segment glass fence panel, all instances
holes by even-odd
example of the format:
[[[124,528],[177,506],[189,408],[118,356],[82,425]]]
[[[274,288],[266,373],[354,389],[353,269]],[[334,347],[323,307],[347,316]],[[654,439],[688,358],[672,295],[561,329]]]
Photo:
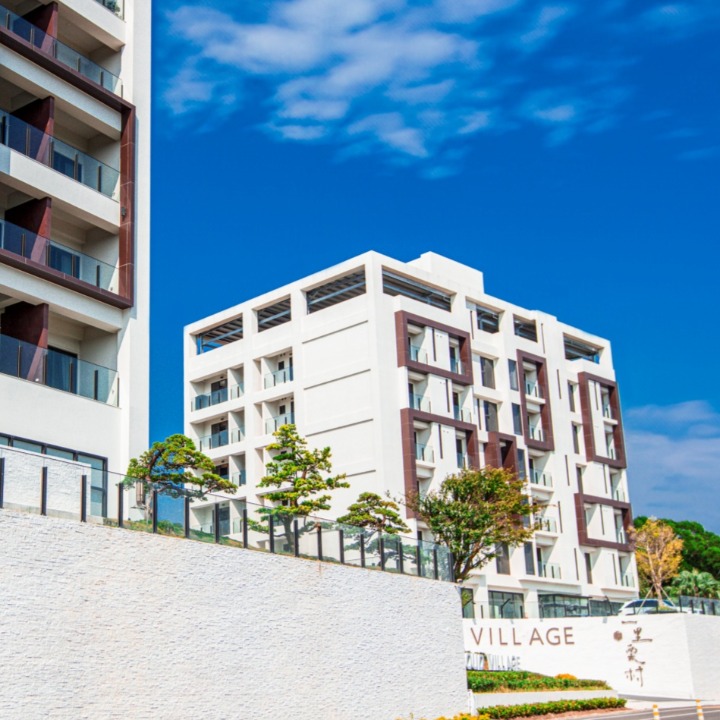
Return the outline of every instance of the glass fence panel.
[[[191,539],[203,542],[215,543],[214,526],[214,502],[193,501],[190,506],[188,530],[188,535]]]
[[[338,530],[342,530],[343,536],[344,560],[346,564],[357,566],[362,566],[363,562],[363,557],[360,546],[362,529],[354,526],[341,524],[337,524]]]
[[[381,556],[381,550],[380,535],[377,531],[367,530],[367,529],[363,532],[365,555],[365,567],[370,568],[381,568],[382,561]]]
[[[299,517],[295,519],[297,523],[298,545],[298,552],[299,556],[309,559],[317,559],[318,555],[317,526],[315,519],[309,518]]]
[[[159,495],[157,499],[157,533],[175,537],[184,537],[184,505],[182,500],[166,496]]]
[[[404,574],[412,575],[416,576],[419,575],[418,558],[418,542],[410,538],[404,538],[398,535],[398,540],[401,545],[402,551],[402,570]]]
[[[110,497],[118,492],[118,483],[122,484],[122,524],[125,529],[143,532],[152,532],[152,520],[149,493],[145,493],[141,485],[129,479],[129,484],[125,486],[126,477],[118,474],[110,473],[108,483]],[[119,513],[116,508],[115,517]]]
[[[451,556],[449,550],[445,547],[436,545],[438,562],[438,579],[449,582],[453,582],[453,571],[451,561]]]
[[[435,560],[434,545],[423,541],[419,541],[420,560],[419,563],[419,573],[421,577],[433,579],[435,578]]]
[[[385,571],[390,572],[401,572],[401,563],[400,554],[402,550],[401,542],[399,537],[395,535],[391,535],[383,533],[381,536],[382,544],[381,552],[384,552],[384,559]]]
[[[321,533],[321,547],[322,555],[321,559],[326,562],[342,563],[343,559],[343,555],[341,549],[341,534],[340,529],[334,522],[325,521],[318,523]]]

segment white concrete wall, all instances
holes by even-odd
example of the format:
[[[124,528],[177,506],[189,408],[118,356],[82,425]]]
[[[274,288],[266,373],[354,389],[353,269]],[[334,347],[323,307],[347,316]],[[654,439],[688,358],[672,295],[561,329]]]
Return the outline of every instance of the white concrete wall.
[[[662,615],[617,616],[605,618],[566,618],[531,620],[464,621],[465,648],[476,665],[479,659],[474,653],[484,653],[491,668],[510,664],[516,669],[528,670],[550,675],[570,673],[578,677],[604,680],[619,693],[667,698],[717,700],[720,695],[720,665],[717,661],[717,652],[720,645],[720,618],[678,613]]]
[[[24,720],[29,717],[177,720],[238,718],[260,720],[291,716],[297,720],[395,720],[399,717],[452,715],[465,709],[466,693],[461,621],[456,587],[450,584],[314,562],[0,510],[0,637],[0,668],[0,718]]]

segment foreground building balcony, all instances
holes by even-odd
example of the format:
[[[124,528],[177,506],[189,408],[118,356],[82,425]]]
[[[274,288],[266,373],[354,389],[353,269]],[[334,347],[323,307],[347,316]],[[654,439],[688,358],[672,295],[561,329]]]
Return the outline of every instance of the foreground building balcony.
[[[242,384],[238,384],[227,388],[223,388],[204,394],[199,395],[194,398],[191,404],[191,409],[197,411],[218,404],[225,402],[229,399],[235,399],[241,397],[244,392],[244,388]]]
[[[118,76],[84,56],[66,44],[61,42],[27,20],[0,5],[0,26],[29,43],[42,52],[54,58],[59,62],[113,93],[122,96],[122,85]],[[122,9],[119,3],[114,0],[97,0],[103,5],[117,14],[116,8]]]
[[[4,335],[0,335],[0,373],[108,404],[116,407],[118,403],[118,375],[117,371],[80,359],[64,352],[41,347]]]
[[[0,249],[6,250],[26,259],[36,262],[94,286],[114,293],[118,293],[118,276],[114,266],[6,221],[0,219]]]
[[[281,426],[286,425],[295,424],[295,417],[293,412],[278,415],[265,420],[265,431],[267,434],[271,434],[277,431]]]
[[[53,169],[72,179],[89,187],[114,200],[118,199],[117,194],[119,187],[119,171],[70,145],[61,141],[18,118],[6,111],[0,109],[0,143],[5,146]]]

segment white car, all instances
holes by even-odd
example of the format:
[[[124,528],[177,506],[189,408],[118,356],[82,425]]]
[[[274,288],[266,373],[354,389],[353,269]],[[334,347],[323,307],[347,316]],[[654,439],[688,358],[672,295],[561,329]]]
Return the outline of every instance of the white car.
[[[650,598],[633,600],[626,602],[619,610],[618,615],[654,614],[665,613],[674,613],[683,612],[672,601],[666,598],[660,602],[656,599]]]

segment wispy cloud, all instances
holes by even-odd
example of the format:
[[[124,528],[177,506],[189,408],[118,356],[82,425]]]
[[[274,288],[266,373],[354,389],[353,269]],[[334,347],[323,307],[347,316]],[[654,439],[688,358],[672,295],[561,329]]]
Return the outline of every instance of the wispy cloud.
[[[332,143],[343,156],[378,152],[394,162],[421,164],[427,177],[442,177],[458,164],[445,162],[449,153],[460,152],[474,134],[501,132],[530,124],[542,129],[550,146],[565,142],[582,132],[602,132],[613,126],[630,91],[622,81],[622,71],[632,59],[618,54],[609,42],[601,57],[576,42],[574,55],[552,59],[551,48],[566,36],[604,25],[600,21],[617,10],[617,0],[605,0],[590,7],[573,0],[286,0],[236,4],[225,0],[189,3],[176,0],[161,40],[161,55],[173,58],[175,70],[166,80],[163,96],[173,121],[206,125],[209,110],[221,121],[230,114],[258,126],[280,141]],[[695,27],[698,12],[681,4],[656,6],[633,18],[635,29],[665,22],[683,26],[685,34]],[[605,32],[617,32],[610,23]]]
[[[691,401],[668,406],[650,405],[628,410],[625,415],[629,465],[629,480],[635,513],[680,519],[697,520],[713,531],[720,532],[720,505],[713,500],[720,490],[720,415],[707,402]]]

